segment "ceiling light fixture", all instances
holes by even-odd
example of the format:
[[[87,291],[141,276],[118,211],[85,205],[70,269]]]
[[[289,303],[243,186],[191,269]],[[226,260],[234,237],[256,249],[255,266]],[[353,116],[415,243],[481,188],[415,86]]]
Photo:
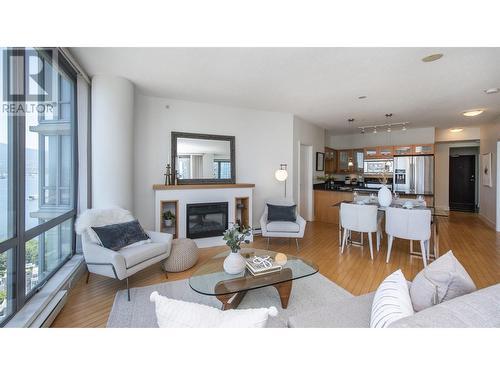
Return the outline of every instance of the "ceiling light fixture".
[[[402,130],[402,131],[406,131],[407,130],[406,125],[403,125]]]
[[[367,128],[369,130],[373,129],[373,134],[377,134],[379,128],[386,131],[386,132],[391,133],[393,128],[397,129],[396,130],[400,129],[406,132],[407,128],[407,127],[410,123],[406,121],[407,122],[395,122],[389,123],[387,122],[383,124],[378,124],[362,126],[358,126],[359,131],[360,129],[361,134],[365,134]]]
[[[352,124],[355,120],[354,118],[350,118],[349,117],[348,122]]]
[[[463,128],[453,128],[449,130],[450,132],[454,133],[458,133],[463,131]]]
[[[462,114],[467,117],[472,117],[477,116],[483,113],[485,111],[482,109],[477,109],[473,110],[468,110],[463,112]]]
[[[487,94],[494,94],[499,92],[500,90],[500,88],[488,88],[490,89],[486,89],[483,91]]]
[[[443,56],[443,54],[439,53],[437,54],[433,54],[426,56],[423,59],[422,57],[422,61],[427,63],[429,62],[433,62],[442,58]]]
[[[365,95],[361,95],[363,96],[359,96],[358,99],[365,99],[368,97]]]

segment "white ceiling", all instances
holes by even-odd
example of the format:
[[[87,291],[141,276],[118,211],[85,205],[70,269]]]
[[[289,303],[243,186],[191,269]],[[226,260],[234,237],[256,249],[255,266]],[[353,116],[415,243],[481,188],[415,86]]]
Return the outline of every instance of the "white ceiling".
[[[338,133],[358,132],[356,126],[385,123],[385,113],[393,113],[392,122],[411,121],[410,127],[448,127],[484,124],[500,116],[500,94],[486,95],[482,90],[492,87],[500,87],[500,48],[72,48],[71,52],[90,75],[105,74],[122,76],[132,80],[141,93],[156,96],[244,107],[248,108],[292,113],[306,120]],[[461,115],[462,110],[484,108],[487,112],[474,118],[467,118]],[[444,53],[444,58],[431,63],[422,63],[421,58],[432,53]],[[348,125],[347,118],[356,118],[354,125]],[[366,94],[366,100],[357,98]]]

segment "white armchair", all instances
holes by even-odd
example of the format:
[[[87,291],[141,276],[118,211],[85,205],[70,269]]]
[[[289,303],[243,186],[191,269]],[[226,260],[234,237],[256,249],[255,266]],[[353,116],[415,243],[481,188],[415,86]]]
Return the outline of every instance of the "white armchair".
[[[161,261],[170,255],[172,243],[172,234],[149,231],[145,231],[151,239],[151,242],[128,246],[116,251],[108,249],[100,245],[89,231],[90,226],[97,227],[107,225],[122,223],[134,220],[134,217],[126,210],[119,208],[112,208],[108,209],[91,209],[84,212],[77,220],[75,224],[75,231],[82,236],[82,244],[84,257],[88,267],[87,284],[89,279],[90,273],[93,273],[121,280],[126,280],[128,299],[130,302],[130,294],[128,278],[135,273]]]
[[[296,208],[296,222],[286,221],[268,221],[268,208],[267,204],[286,206],[292,206],[296,203],[286,200],[282,200],[280,201],[267,201],[265,207],[264,211],[260,219],[260,224],[263,237],[267,237],[267,249],[269,246],[270,238],[295,238],[297,250],[299,250],[299,246],[298,239],[303,238],[306,226],[306,222],[298,213]]]

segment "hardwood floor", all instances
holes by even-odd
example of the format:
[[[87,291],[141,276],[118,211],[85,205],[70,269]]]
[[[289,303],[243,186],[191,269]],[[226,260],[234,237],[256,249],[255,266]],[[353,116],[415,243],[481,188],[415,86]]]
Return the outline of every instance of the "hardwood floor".
[[[401,268],[406,278],[411,280],[423,267],[421,258],[408,256],[409,241],[395,240],[390,263],[386,265],[385,258],[387,253],[386,236],[382,244],[380,253],[375,253],[371,262],[367,240],[363,249],[353,246],[346,249],[343,255],[339,254],[337,225],[316,222],[312,222],[307,225],[306,235],[302,241],[299,255],[314,262],[319,266],[320,272],[334,282],[356,295],[362,294],[375,290],[381,281],[392,272]],[[467,270],[479,289],[500,282],[500,235],[485,225],[476,214],[452,212],[449,218],[439,218],[440,232],[440,255],[444,254],[447,250],[452,249],[455,255]],[[117,290],[125,288],[126,283],[91,274],[89,284],[85,284],[85,277],[81,278],[70,292],[67,303],[52,325],[54,327],[105,327]],[[130,279],[130,287],[139,287],[167,281],[158,264],[134,275]],[[284,239],[272,239],[270,249],[282,252],[296,254],[295,244]],[[202,249],[198,265],[218,252],[225,251],[224,247]],[[175,274],[170,272],[168,282],[189,277],[194,269]],[[265,240],[257,236],[252,246],[265,248]]]

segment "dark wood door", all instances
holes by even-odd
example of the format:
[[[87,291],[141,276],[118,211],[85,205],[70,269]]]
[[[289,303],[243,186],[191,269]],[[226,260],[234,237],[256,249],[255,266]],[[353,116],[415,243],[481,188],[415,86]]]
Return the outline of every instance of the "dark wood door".
[[[449,165],[450,169],[449,180],[449,205],[451,210],[468,211],[475,211],[475,181],[476,177],[475,164],[475,155],[451,156]]]

